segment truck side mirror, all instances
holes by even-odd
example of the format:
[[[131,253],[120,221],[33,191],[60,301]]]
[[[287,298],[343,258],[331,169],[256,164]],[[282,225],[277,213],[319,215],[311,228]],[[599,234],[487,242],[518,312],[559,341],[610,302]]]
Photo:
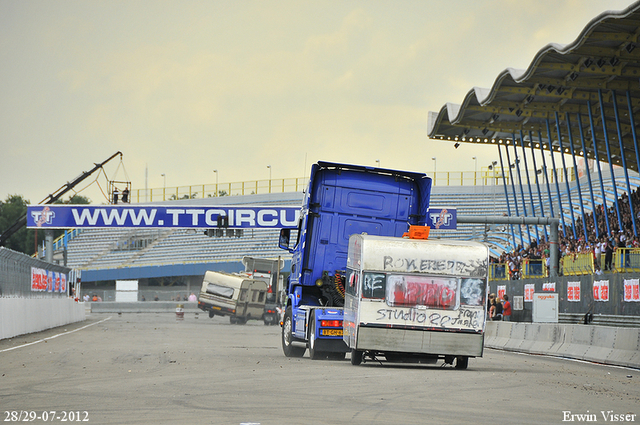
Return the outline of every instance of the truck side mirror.
[[[289,229],[282,229],[280,230],[279,241],[279,248],[286,250],[289,250],[290,238],[291,230]]]

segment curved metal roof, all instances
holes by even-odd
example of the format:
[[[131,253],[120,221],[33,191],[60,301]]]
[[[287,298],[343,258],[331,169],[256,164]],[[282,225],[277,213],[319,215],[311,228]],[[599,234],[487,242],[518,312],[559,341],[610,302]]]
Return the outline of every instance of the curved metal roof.
[[[528,148],[532,142],[536,148],[541,141],[547,151],[549,138],[554,150],[569,152],[569,133],[574,138],[574,154],[583,156],[580,134],[584,136],[587,158],[594,158],[593,140],[595,140],[600,160],[606,161],[605,148],[605,135],[609,141],[613,163],[622,165],[619,139],[623,142],[627,168],[639,171],[634,142],[640,107],[640,0],[621,12],[604,12],[592,20],[573,43],[567,45],[549,44],[538,52],[526,70],[506,69],[498,75],[491,89],[475,87],[469,91],[460,105],[447,103],[439,112],[428,112],[428,134],[430,138],[462,143],[498,144],[511,143],[522,138]],[[590,113],[593,118],[593,128],[589,120]],[[556,114],[559,122],[559,132],[556,123]],[[560,144],[557,137],[560,131],[561,137]],[[607,126],[602,126],[603,116]]]

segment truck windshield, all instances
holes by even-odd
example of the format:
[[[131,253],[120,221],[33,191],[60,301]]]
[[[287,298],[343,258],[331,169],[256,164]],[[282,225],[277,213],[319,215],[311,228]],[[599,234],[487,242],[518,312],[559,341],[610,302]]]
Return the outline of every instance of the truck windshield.
[[[233,295],[234,289],[229,287],[223,286],[213,283],[208,283],[207,287],[206,292],[210,294],[219,296],[230,299],[234,296]]]
[[[392,274],[369,272],[365,272],[363,276],[362,298],[384,298],[389,306],[407,307],[422,306],[433,308],[452,310],[459,306],[459,293],[460,281],[457,277],[443,276],[433,276],[402,274]]]

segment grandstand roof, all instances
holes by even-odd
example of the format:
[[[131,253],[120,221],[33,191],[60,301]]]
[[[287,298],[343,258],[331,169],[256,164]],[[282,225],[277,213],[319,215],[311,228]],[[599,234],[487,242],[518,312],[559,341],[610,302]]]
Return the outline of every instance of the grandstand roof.
[[[640,107],[640,2],[635,2],[625,10],[616,12],[608,11],[592,19],[573,43],[566,45],[548,44],[537,53],[526,71],[509,68],[500,73],[490,89],[475,87],[468,92],[461,104],[446,103],[439,112],[428,112],[428,137],[436,139],[450,140],[455,143],[501,144],[522,138],[526,147],[541,141],[545,143],[544,149],[548,151],[547,140],[552,139],[551,143],[555,152],[569,152],[569,130],[579,147],[581,131],[585,139],[587,157],[594,158],[593,142],[594,136],[600,159],[606,161],[605,148],[605,135],[609,140],[613,164],[622,165],[619,139],[623,142],[627,168],[638,171],[634,141]],[[589,120],[589,113],[594,117],[593,135]],[[556,113],[562,137],[559,144]],[[576,155],[582,156],[582,147],[573,149]],[[620,122],[620,136],[616,122],[616,111]],[[603,115],[606,126],[602,125]]]

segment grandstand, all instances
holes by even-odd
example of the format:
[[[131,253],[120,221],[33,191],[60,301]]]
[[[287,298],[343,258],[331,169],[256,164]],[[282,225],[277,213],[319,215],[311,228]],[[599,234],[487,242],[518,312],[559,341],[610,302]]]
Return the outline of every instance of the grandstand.
[[[112,280],[118,278],[145,278],[159,275],[157,268],[162,266],[164,274],[177,275],[184,272],[184,265],[197,266],[194,270],[213,269],[232,271],[240,271],[242,257],[247,255],[263,258],[284,257],[288,268],[290,254],[277,247],[278,229],[246,229],[242,231],[226,230],[223,237],[209,237],[204,234],[204,229],[86,229],[82,231],[69,232],[56,244],[58,260],[62,258],[63,245],[67,246],[67,266],[83,270],[83,281]],[[527,215],[550,216],[552,205],[557,215],[561,203],[565,222],[569,226],[582,215],[577,207],[570,211],[566,189],[560,192],[560,203],[554,190],[549,197],[544,185],[512,186],[508,180],[483,181],[479,178],[477,182],[490,184],[450,186],[434,185],[431,196],[431,207],[456,208],[458,215],[502,216],[509,213],[516,215],[515,203],[519,204],[518,215],[523,215],[522,200],[524,196]],[[512,250],[519,245],[528,245],[532,239],[544,238],[544,227],[523,226],[522,233],[517,228],[513,232],[504,225],[459,224],[457,230],[432,229],[430,237],[484,241],[490,246],[492,255],[499,256],[502,252]],[[303,192],[284,192],[267,194],[219,197],[158,202],[153,205],[189,205],[301,205]],[[590,202],[579,203],[577,187],[581,188],[585,199],[590,199],[588,181],[583,178],[570,183],[570,191],[574,206],[583,205],[589,213],[592,209]],[[606,198],[609,205],[613,202],[612,180],[608,174],[603,174]],[[634,190],[640,184],[640,179],[635,173],[632,177]],[[602,204],[602,195],[594,193],[595,204]],[[620,186],[618,192],[623,193],[625,188]]]

